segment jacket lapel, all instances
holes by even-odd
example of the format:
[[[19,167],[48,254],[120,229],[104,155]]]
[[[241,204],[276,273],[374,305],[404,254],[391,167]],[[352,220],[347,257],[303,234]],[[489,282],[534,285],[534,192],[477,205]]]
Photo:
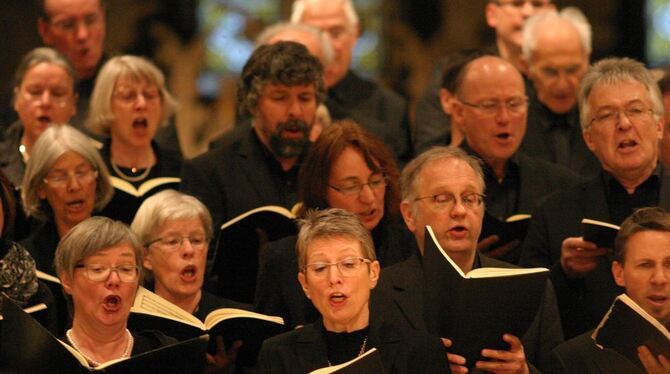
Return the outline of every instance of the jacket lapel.
[[[393,280],[393,300],[414,329],[419,330],[424,330],[426,329],[423,317],[423,270],[419,262],[418,255],[414,255],[409,258],[405,264],[406,268],[401,272],[402,276]]]
[[[328,362],[324,361],[327,356],[327,350],[326,343],[323,336],[323,327],[322,320],[320,319],[313,324],[306,325],[302,330],[297,340],[296,349],[298,361],[295,366],[302,369],[295,371],[300,372],[309,372],[324,367],[328,366]]]

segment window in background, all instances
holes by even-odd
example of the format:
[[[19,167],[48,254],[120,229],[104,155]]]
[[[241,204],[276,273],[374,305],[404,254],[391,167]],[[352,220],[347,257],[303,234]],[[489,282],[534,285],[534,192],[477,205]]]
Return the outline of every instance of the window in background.
[[[205,62],[198,80],[198,89],[201,96],[212,99],[219,97],[220,83],[221,79],[236,77],[241,70],[254,48],[254,39],[263,28],[280,20],[281,16],[281,1],[273,0],[200,0],[198,7],[198,14],[201,31],[206,35],[206,42]],[[379,69],[383,54],[380,49],[381,19],[381,0],[353,0],[359,15],[362,28],[362,33],[355,48],[352,61],[354,69],[366,76],[374,78]]]
[[[648,62],[650,66],[657,66],[670,64],[670,0],[647,0],[646,15],[647,23],[647,37],[646,54]]]

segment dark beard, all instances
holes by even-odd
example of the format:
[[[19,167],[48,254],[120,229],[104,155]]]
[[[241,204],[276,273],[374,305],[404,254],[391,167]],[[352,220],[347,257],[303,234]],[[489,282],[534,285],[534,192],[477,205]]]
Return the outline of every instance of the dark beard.
[[[278,124],[276,133],[270,136],[269,141],[271,150],[277,157],[288,158],[300,156],[305,151],[309,144],[309,138],[310,126],[305,122],[299,119],[291,119]],[[293,139],[286,139],[281,136],[286,129],[297,130],[303,133],[303,138]]]

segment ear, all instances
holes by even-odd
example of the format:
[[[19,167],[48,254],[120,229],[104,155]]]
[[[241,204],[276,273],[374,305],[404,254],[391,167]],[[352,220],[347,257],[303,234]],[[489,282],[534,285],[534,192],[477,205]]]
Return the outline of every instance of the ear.
[[[59,276],[64,292],[70,295],[72,294],[71,289],[72,291],[72,280],[69,276],[64,273],[60,273]]]
[[[466,133],[466,128],[462,125],[465,121],[464,106],[459,100],[453,99],[450,104],[451,114],[451,124],[453,128],[457,128],[464,136]]]
[[[657,127],[658,125],[657,132],[657,137],[659,140],[663,138],[663,134],[665,125],[665,120],[664,116],[660,116],[659,120],[657,122]]]
[[[529,61],[522,55],[520,58],[519,62],[520,66],[519,67],[522,73],[528,77],[531,77],[530,69],[529,65]]]
[[[485,16],[488,27],[495,28],[497,25],[496,12],[500,10],[496,7],[498,6],[492,2],[488,2],[485,8]]]
[[[616,284],[621,287],[625,287],[625,281],[623,269],[623,264],[621,264],[617,261],[613,261],[611,266],[611,270]]]
[[[403,201],[400,205],[400,210],[407,227],[410,231],[414,233],[416,229],[415,221],[411,211],[411,205],[408,201]]]
[[[143,263],[143,267],[149,270],[153,271],[153,267],[151,259],[151,252],[145,246],[144,251],[144,256]]]
[[[590,128],[589,130],[583,131],[582,130],[582,135],[586,145],[593,154],[595,147],[595,145],[594,147],[591,131],[592,131]]]
[[[12,103],[13,108],[18,114],[17,100],[19,93],[19,88],[17,87],[16,86],[13,90],[13,94]]]
[[[309,299],[311,299],[309,292],[309,288],[307,283],[306,280],[305,276],[303,272],[299,272],[297,276],[300,284],[306,297]]]
[[[71,111],[70,116],[73,117],[76,115],[77,111],[77,105],[79,96],[78,94],[74,94],[73,97],[74,104]]]
[[[43,200],[47,198],[47,196],[44,183],[40,183],[36,191],[39,198]]]
[[[48,46],[52,45],[52,40],[51,36],[49,32],[49,22],[43,18],[40,17],[38,20],[38,31],[42,40],[44,44]]]
[[[447,89],[441,88],[439,92],[440,94],[440,102],[443,112],[447,114],[448,115],[450,115],[452,110],[451,105],[452,107],[452,98],[453,96]]]
[[[375,260],[370,264],[369,273],[370,285],[370,289],[371,289],[375,288],[378,282],[380,275],[380,264],[379,262]]]

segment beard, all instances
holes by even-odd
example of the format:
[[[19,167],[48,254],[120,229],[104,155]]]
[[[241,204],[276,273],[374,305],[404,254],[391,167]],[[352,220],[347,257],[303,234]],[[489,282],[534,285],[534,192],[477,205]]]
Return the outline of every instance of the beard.
[[[309,145],[309,141],[310,125],[299,119],[292,119],[279,123],[277,127],[277,131],[269,137],[270,148],[277,157],[287,158],[296,157],[302,155]],[[281,136],[284,132],[289,130],[293,132],[298,131],[303,135],[299,138],[285,138]]]

